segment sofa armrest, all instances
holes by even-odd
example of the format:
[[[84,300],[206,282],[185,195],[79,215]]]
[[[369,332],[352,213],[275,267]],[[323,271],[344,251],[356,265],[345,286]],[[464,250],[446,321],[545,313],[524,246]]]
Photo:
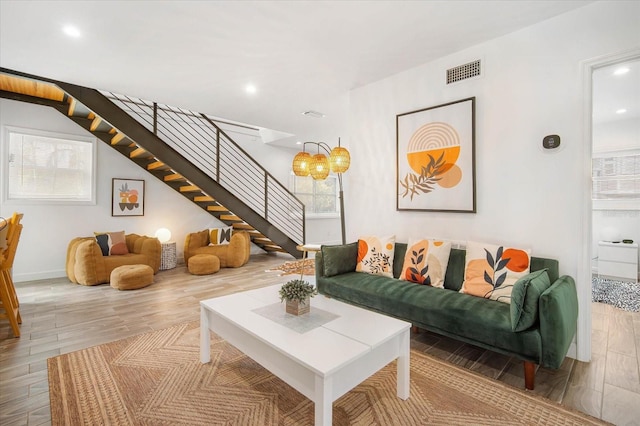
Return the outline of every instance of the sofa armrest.
[[[93,237],[78,243],[75,253],[75,262],[73,266],[74,270],[73,274],[77,284],[85,285],[95,285],[109,281],[109,276],[106,270],[101,249]]]
[[[242,266],[248,262],[250,254],[250,238],[247,232],[242,231],[240,232],[233,232],[230,242],[227,248],[227,267],[231,267],[233,268]]]
[[[565,275],[559,278],[541,295],[539,306],[540,329],[542,344],[542,366],[557,369],[563,362],[577,329],[578,303],[575,282],[572,277]]]
[[[205,230],[193,233],[188,234],[185,238],[184,251],[184,257],[185,265],[188,265],[188,259],[195,254],[194,251],[199,248],[209,245],[209,232],[206,228]]]
[[[148,261],[147,265],[151,266],[154,271],[154,274],[158,272],[160,266],[161,260],[161,245],[160,241],[156,238],[152,237],[143,237],[140,253],[146,257]]]

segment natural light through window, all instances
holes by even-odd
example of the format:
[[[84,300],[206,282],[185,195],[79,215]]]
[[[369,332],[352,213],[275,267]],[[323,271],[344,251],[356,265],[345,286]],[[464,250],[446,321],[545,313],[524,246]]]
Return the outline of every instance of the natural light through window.
[[[337,179],[335,176],[329,176],[323,180],[314,180],[311,176],[303,177],[292,175],[292,191],[305,206],[305,214],[311,216],[316,215],[329,216],[338,214]]]
[[[4,135],[8,146],[3,158],[4,181],[6,182],[5,200],[31,200],[75,204],[95,204],[95,139],[71,135],[63,135],[33,130],[6,127]]]

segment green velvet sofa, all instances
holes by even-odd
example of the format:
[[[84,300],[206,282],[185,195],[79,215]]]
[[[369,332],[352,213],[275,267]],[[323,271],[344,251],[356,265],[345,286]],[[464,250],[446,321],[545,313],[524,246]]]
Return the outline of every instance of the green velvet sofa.
[[[510,304],[459,293],[464,278],[465,260],[465,251],[458,249],[451,250],[443,289],[413,283],[397,279],[401,271],[407,244],[395,243],[394,262],[394,278],[356,272],[357,242],[345,245],[323,246],[316,256],[316,282],[319,293],[329,297],[411,322],[414,327],[424,329],[474,345],[523,360],[525,384],[526,389],[533,389],[536,365],[557,369],[563,361],[575,334],[577,325],[578,305],[575,282],[569,275],[559,277],[559,269],[557,260],[531,257],[531,272],[546,269],[551,284],[538,298],[538,313],[533,326],[522,331],[512,331]]]

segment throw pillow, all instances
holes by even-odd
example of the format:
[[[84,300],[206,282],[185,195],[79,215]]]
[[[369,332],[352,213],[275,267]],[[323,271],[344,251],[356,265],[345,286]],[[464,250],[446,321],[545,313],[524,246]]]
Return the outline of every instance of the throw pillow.
[[[538,317],[538,312],[539,298],[546,289],[550,287],[550,280],[546,269],[534,271],[518,280],[514,285],[511,295],[510,313],[512,330],[516,332],[525,330],[536,324]]]
[[[349,272],[352,272],[356,270],[358,247],[358,242],[343,245],[321,246],[321,251],[323,260],[324,268],[323,272],[325,277],[329,277]]]
[[[118,232],[110,232],[94,233],[97,242],[101,250],[103,256],[116,255],[123,255],[129,253],[126,243],[126,239],[124,231]]]
[[[476,296],[493,299],[505,303],[510,303],[512,288],[516,281],[529,273],[530,267],[530,251],[521,249],[474,242],[469,242],[466,249],[465,278],[460,292]]]
[[[232,231],[233,228],[230,225],[229,227],[217,228],[213,228],[209,229],[209,238],[210,244],[215,245],[222,245],[229,244],[231,239]]]
[[[408,243],[401,274],[400,279],[420,284],[429,285],[435,287],[444,288],[444,280],[451,250],[451,242],[447,242],[427,239],[415,240],[410,239]]]
[[[395,235],[381,238],[374,236],[361,237],[358,241],[358,249],[356,271],[391,277],[393,277],[393,264],[395,245]]]

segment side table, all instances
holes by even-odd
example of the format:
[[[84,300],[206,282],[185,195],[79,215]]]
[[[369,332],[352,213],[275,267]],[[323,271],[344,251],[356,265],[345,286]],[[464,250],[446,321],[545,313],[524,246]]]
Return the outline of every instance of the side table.
[[[303,245],[299,245],[296,247],[298,251],[302,251],[303,255],[301,260],[300,275],[300,280],[302,281],[304,273],[304,261],[309,258],[308,257],[308,253],[311,252],[319,252],[321,249],[321,245],[311,244],[305,244]]]
[[[175,268],[177,264],[177,257],[176,242],[170,241],[168,242],[161,243],[161,261],[159,269],[164,270]]]

